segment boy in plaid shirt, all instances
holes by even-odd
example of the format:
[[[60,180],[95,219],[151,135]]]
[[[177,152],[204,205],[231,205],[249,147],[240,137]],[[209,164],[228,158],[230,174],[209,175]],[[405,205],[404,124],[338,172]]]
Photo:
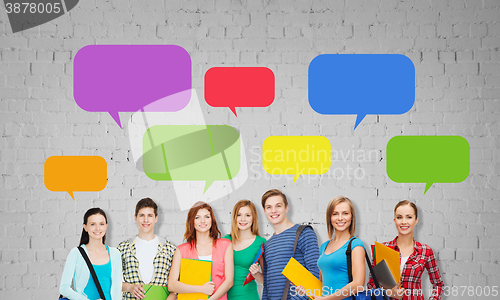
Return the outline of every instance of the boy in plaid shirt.
[[[173,244],[166,240],[160,240],[154,233],[154,226],[158,219],[157,206],[155,202],[150,198],[144,198],[139,201],[136,206],[134,218],[137,224],[139,233],[136,237],[124,241],[119,244],[118,249],[121,253],[124,281],[122,285],[123,299],[143,299],[145,291],[142,286],[144,284],[167,286],[167,283],[173,256],[176,248]],[[175,293],[170,293],[167,299],[170,300],[176,299]]]

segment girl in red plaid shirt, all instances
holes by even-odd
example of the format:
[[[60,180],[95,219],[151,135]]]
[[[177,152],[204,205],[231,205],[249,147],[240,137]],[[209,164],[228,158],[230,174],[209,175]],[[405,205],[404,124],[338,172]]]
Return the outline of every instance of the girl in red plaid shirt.
[[[394,299],[413,300],[424,300],[421,285],[421,277],[425,268],[428,272],[430,281],[433,286],[429,299],[436,300],[441,299],[443,283],[432,249],[428,245],[420,243],[414,240],[413,235],[414,228],[418,222],[418,211],[415,204],[407,200],[403,200],[396,205],[394,211],[395,216],[394,221],[399,234],[393,241],[382,243],[401,253],[401,282],[391,290],[388,290],[388,294]],[[368,288],[375,288],[373,281],[370,276]]]

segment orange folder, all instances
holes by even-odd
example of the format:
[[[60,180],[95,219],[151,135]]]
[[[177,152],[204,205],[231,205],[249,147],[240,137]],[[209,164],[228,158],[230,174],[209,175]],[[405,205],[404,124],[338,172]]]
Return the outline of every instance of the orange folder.
[[[315,296],[321,296],[322,290],[322,282],[318,279],[312,274],[295,259],[292,256],[286,266],[282,272],[283,275],[291,281],[294,285],[299,286],[299,285],[304,287],[306,291],[306,295],[311,299],[314,299],[311,297],[314,293]]]
[[[211,281],[212,265],[212,261],[207,261],[195,259],[187,259],[181,258],[180,277],[180,282],[187,284],[201,286],[207,282]],[[189,300],[208,299],[208,295],[201,293],[189,293],[187,294],[178,294],[178,300]]]
[[[400,253],[382,244],[375,241],[376,263],[377,264],[383,260],[385,260],[396,282],[398,282],[401,280],[400,267]]]

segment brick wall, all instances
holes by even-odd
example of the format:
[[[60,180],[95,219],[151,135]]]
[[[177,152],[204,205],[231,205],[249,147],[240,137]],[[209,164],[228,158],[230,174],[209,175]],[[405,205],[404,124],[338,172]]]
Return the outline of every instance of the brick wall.
[[[99,206],[109,213],[108,245],[114,246],[137,232],[133,214],[136,201],[149,195],[159,203],[161,213],[156,234],[169,237],[176,245],[182,242],[186,212],[180,212],[171,183],[154,182],[135,168],[131,155],[127,129],[120,129],[108,114],[85,112],[74,103],[72,88],[73,57],[81,47],[91,44],[175,44],[183,47],[191,54],[194,87],[199,95],[207,124],[228,124],[238,129],[244,139],[249,166],[249,179],[239,190],[212,203],[223,232],[229,232],[230,211],[237,200],[247,198],[258,203],[262,193],[271,188],[281,188],[289,197],[291,205],[289,217],[293,222],[312,222],[321,241],[326,241],[325,211],[327,202],[337,195],[346,195],[354,201],[358,215],[357,234],[366,244],[393,239],[397,233],[392,222],[394,204],[405,198],[415,201],[421,210],[415,238],[435,249],[446,286],[500,286],[500,197],[500,0],[333,0],[329,1],[225,0],[182,1],[130,0],[82,0],[70,13],[43,25],[13,35],[4,9],[0,10],[0,255],[0,299],[53,299],[57,297],[60,278],[66,255],[78,243],[83,213],[90,207]],[[412,59],[416,70],[416,98],[414,107],[404,115],[368,115],[354,132],[355,116],[326,116],[315,113],[307,102],[307,69],[311,60],[321,53],[401,53]],[[436,184],[423,196],[424,184],[396,184],[385,174],[385,145],[394,135],[461,135],[469,141],[471,148],[471,173],[466,181],[455,184]],[[237,118],[226,108],[208,107],[203,100],[203,75],[213,66],[266,66],[274,71],[276,78],[276,100],[269,108],[239,108]],[[322,135],[328,138],[340,158],[331,165],[338,172],[314,178],[303,176],[292,185],[293,176],[270,176],[262,170],[259,153],[264,139],[271,135]],[[101,155],[108,163],[108,186],[100,193],[77,193],[75,202],[67,194],[47,191],[43,182],[43,162],[51,155]],[[339,174],[349,168],[365,172],[361,179],[350,179]],[[273,230],[260,209],[260,225],[267,238]],[[357,150],[375,154],[359,161]],[[480,299],[466,295],[443,297],[450,299]],[[122,120],[127,120],[131,113],[122,113]],[[426,277],[421,281],[429,287]]]

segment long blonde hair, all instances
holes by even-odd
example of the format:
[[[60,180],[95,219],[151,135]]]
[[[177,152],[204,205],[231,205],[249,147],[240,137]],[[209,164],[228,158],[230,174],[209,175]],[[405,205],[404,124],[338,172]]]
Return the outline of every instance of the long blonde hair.
[[[240,208],[245,207],[249,207],[252,213],[252,217],[253,221],[251,227],[251,231],[253,235],[260,236],[258,224],[258,217],[257,213],[256,208],[252,201],[248,200],[239,200],[235,205],[232,212],[231,227],[231,232],[230,234],[234,242],[235,241],[239,241],[240,237],[239,235],[239,231],[237,223],[237,216]]]
[[[336,197],[330,201],[327,207],[326,214],[326,220],[329,239],[331,239],[335,232],[335,230],[331,221],[331,217],[336,206],[341,203],[344,202],[348,203],[349,206],[351,211],[352,216],[351,223],[349,227],[350,238],[351,237],[353,237],[355,233],[355,227],[356,219],[354,207],[350,199],[346,197],[342,196],[337,196],[339,197]]]

